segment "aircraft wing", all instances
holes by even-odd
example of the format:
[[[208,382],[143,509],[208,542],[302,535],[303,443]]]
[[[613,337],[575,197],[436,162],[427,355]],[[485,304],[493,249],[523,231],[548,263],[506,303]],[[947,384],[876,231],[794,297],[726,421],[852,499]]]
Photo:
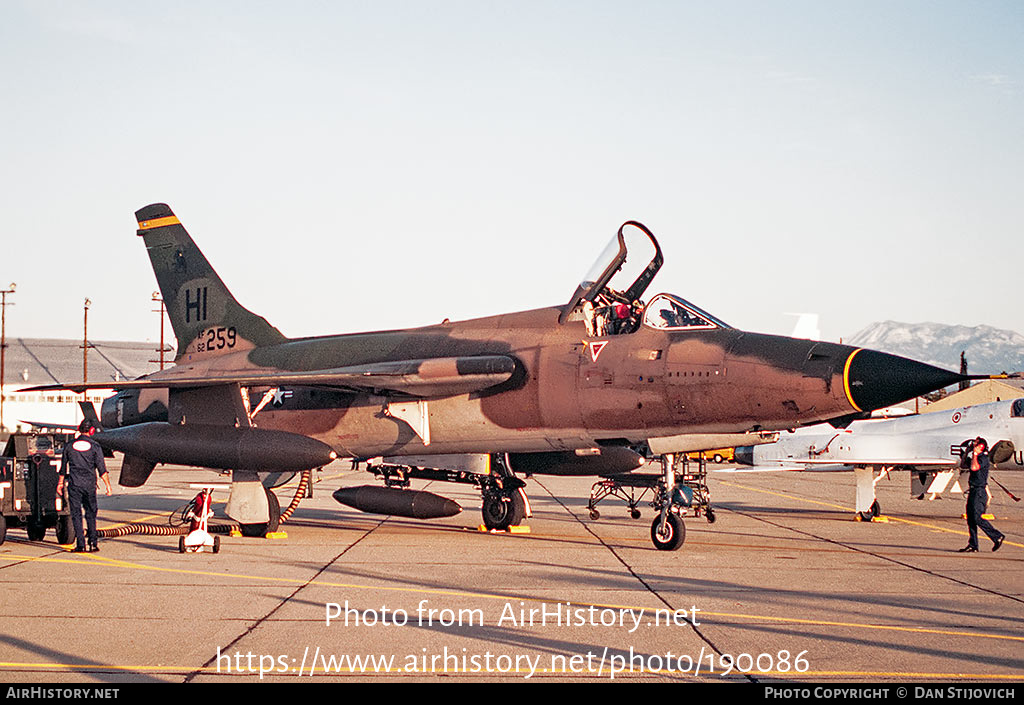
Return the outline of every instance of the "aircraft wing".
[[[768,472],[793,472],[804,471],[805,467],[797,465],[757,465],[753,466],[744,466],[720,468],[714,467],[708,469],[715,474],[725,473],[730,474],[763,473]]]
[[[515,371],[516,362],[512,357],[501,355],[454,357],[390,361],[310,371],[291,371],[254,369],[219,372],[196,376],[186,369],[179,372],[173,368],[160,377],[118,382],[75,383],[34,387],[31,391],[69,390],[80,393],[88,389],[191,389],[229,385],[274,387],[288,385],[319,386],[380,394],[400,394],[423,398],[439,398],[481,391],[508,381]]]
[[[905,458],[895,457],[886,457],[884,458],[860,458],[840,460],[836,459],[802,459],[798,461],[793,461],[803,465],[814,466],[839,465],[852,467],[857,466],[885,466],[889,467],[902,466],[911,466],[917,469],[936,467],[949,468],[959,466],[960,458],[943,458],[909,457]]]
[[[832,459],[791,459],[777,461],[763,460],[754,465],[735,469],[734,472],[761,472],[784,471],[820,472],[852,472],[855,467],[884,467],[897,470],[912,469],[916,471],[948,469],[959,467],[959,458],[909,458],[862,459],[843,461]]]
[[[79,424],[74,424],[54,423],[28,420],[26,419],[19,419],[19,423],[27,424],[32,427],[38,429],[49,429],[70,432],[75,432],[79,429]]]

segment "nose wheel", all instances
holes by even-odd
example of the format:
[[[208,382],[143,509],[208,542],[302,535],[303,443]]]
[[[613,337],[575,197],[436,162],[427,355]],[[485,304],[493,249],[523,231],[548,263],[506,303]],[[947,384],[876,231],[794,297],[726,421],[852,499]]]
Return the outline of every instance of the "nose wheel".
[[[685,527],[682,516],[705,517],[710,524],[716,520],[710,504],[710,494],[706,483],[707,475],[706,460],[701,456],[696,470],[691,472],[685,455],[666,454],[661,458],[663,474],[658,483],[652,505],[657,513],[651,527],[652,542],[658,550],[673,551],[681,548],[685,540]]]
[[[651,527],[651,536],[653,544],[658,550],[671,551],[679,549],[685,541],[685,526],[683,522],[676,514],[669,512],[663,520],[660,516],[655,518]]]

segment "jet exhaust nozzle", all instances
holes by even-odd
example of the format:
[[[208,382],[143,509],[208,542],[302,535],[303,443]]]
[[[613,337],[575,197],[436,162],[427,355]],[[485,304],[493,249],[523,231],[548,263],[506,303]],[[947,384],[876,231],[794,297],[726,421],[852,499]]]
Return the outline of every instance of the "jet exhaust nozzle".
[[[270,472],[302,471],[324,466],[336,458],[336,453],[326,444],[310,437],[283,431],[197,424],[181,425],[157,422],[151,422],[104,431],[94,435],[94,440],[102,447],[154,463],[166,463],[220,469],[263,471]]]
[[[417,519],[428,519],[448,517],[459,514],[462,510],[461,505],[450,499],[429,492],[367,485],[340,488],[332,494],[335,500],[342,504],[367,513],[391,515]]]

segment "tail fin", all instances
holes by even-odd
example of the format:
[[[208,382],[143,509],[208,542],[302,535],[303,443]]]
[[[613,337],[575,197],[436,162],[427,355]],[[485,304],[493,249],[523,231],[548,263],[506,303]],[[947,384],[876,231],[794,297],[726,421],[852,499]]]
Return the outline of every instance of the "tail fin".
[[[102,423],[93,403],[85,401],[79,401],[79,406],[85,420],[91,421],[97,428],[102,428]]]
[[[282,342],[287,339],[263,318],[252,313],[237,302],[169,207],[165,204],[152,204],[137,211],[138,233],[144,239],[177,342],[176,361],[215,356]]]

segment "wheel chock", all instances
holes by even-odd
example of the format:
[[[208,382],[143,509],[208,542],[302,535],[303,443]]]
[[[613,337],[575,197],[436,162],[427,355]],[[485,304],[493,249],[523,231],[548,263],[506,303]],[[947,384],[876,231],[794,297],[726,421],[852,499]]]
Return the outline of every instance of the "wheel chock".
[[[505,530],[489,529],[483,524],[479,524],[477,528],[478,531],[483,533],[506,534],[530,534],[530,527],[526,525],[522,525],[512,526]]]
[[[284,531],[277,531],[275,532],[266,533],[265,538],[268,539],[286,539],[288,534]]]

